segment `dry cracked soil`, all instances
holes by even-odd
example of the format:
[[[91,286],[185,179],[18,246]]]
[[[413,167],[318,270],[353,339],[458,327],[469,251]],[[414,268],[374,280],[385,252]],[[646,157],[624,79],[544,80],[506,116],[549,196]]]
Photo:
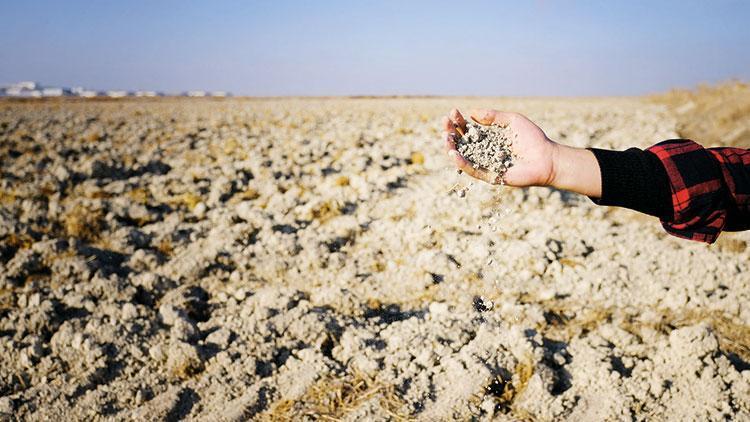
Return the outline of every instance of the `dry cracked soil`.
[[[657,221],[626,210],[598,207],[586,198],[547,188],[516,189],[475,184],[451,170],[442,150],[438,119],[452,107],[488,107],[519,111],[536,121],[552,138],[571,145],[610,148],[642,147],[677,136],[675,118],[665,106],[637,99],[430,99],[161,100],[0,102],[0,420],[543,420],[750,420],[750,265],[747,234],[726,234],[712,247],[668,237]]]

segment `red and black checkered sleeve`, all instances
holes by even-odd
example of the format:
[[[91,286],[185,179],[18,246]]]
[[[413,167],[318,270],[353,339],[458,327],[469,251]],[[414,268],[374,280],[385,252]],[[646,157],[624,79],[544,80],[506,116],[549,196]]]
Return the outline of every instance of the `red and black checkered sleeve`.
[[[602,180],[602,197],[593,200],[598,204],[621,206],[659,217],[664,228],[668,233],[683,238],[710,243],[714,242],[722,231],[750,230],[750,151],[734,148],[705,148],[691,140],[675,139],[662,142],[644,150],[633,148],[623,152],[591,149],[600,164]]]
[[[713,154],[695,142],[687,140],[668,140],[646,149],[660,160],[667,174],[671,196],[672,214],[661,218],[662,224],[666,231],[674,235],[687,239],[713,243],[727,224],[727,211],[730,206],[728,193],[725,186],[721,167]]]

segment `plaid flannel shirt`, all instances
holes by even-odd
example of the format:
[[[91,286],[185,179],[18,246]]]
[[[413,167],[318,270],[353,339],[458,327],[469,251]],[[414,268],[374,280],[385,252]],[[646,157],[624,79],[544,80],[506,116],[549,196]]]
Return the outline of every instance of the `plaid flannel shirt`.
[[[591,149],[599,162],[602,175],[602,197],[594,200],[597,204],[621,206],[659,217],[664,228],[668,233],[682,238],[710,243],[714,242],[722,231],[734,231],[750,229],[750,151],[737,148],[705,148],[691,140],[675,139],[661,142],[644,150],[633,148],[621,152],[596,149]]]

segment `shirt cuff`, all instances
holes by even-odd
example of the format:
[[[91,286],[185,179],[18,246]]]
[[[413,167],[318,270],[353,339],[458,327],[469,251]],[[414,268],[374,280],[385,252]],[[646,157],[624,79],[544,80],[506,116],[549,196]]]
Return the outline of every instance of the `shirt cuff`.
[[[601,205],[623,207],[661,218],[670,218],[673,213],[670,185],[666,171],[658,157],[649,151],[644,151],[637,148],[631,148],[625,151],[616,151],[593,148],[588,148],[595,156],[599,164],[602,184],[602,194],[600,198],[589,198],[595,203]]]

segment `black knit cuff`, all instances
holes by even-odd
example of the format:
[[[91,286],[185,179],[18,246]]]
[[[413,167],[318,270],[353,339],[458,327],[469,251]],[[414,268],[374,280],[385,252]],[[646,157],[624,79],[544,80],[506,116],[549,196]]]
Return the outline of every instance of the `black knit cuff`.
[[[615,151],[593,148],[589,148],[595,156],[599,164],[602,182],[602,198],[591,198],[593,202],[602,205],[623,207],[661,218],[672,216],[673,211],[672,206],[670,185],[667,174],[660,160],[652,153],[635,148],[631,148],[625,151]]]

